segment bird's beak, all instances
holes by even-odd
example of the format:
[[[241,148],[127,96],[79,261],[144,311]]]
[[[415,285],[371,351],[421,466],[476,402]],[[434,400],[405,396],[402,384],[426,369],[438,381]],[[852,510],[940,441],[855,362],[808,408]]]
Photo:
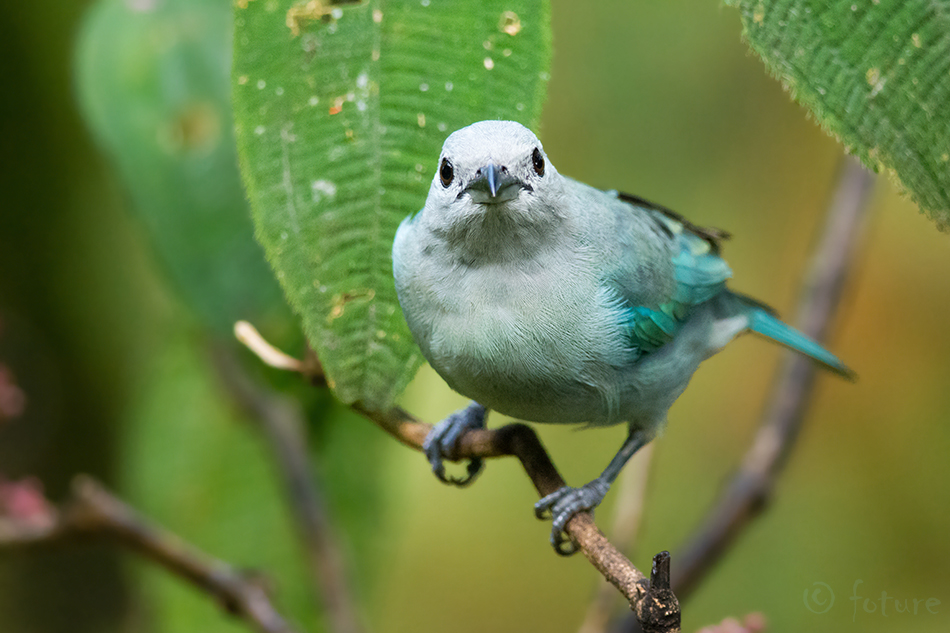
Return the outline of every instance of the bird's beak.
[[[478,170],[475,177],[464,190],[472,196],[473,201],[480,203],[495,204],[516,198],[520,189],[526,185],[510,174],[506,167],[489,163]]]

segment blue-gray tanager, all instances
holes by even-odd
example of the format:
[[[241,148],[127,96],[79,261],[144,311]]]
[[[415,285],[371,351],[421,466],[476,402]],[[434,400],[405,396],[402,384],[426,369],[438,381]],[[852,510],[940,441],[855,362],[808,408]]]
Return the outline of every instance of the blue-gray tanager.
[[[562,531],[572,514],[597,507],[627,460],[663,427],[668,411],[700,363],[742,332],[753,331],[809,356],[841,375],[851,371],[823,347],[776,319],[769,307],[725,287],[732,271],[718,253],[722,233],[698,228],[668,210],[636,197],[598,190],[558,174],[533,132],[512,121],[482,121],[454,132],[445,142],[424,209],[401,222],[393,247],[394,273],[399,300],[412,333],[427,360],[452,388],[475,402],[437,425],[426,441],[425,451],[439,479],[463,485],[472,479],[482,464],[475,459],[465,480],[446,479],[442,461],[465,428],[483,428],[487,409],[537,423],[605,425],[628,424],[629,437],[601,475],[581,488],[564,487],[535,504],[537,517],[553,516],[552,543],[561,554],[573,553]]]

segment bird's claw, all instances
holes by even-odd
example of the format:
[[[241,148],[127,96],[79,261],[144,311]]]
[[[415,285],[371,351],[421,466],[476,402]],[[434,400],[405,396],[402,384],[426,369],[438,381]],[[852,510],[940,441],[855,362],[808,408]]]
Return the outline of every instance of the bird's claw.
[[[437,478],[444,483],[462,487],[472,482],[483,466],[483,459],[479,457],[471,458],[467,465],[467,475],[463,477],[446,476],[443,458],[456,459],[457,451],[457,443],[462,434],[469,429],[484,429],[486,412],[484,408],[474,402],[465,409],[456,412],[435,425],[424,441],[422,448]]]
[[[534,506],[536,518],[543,519],[552,518],[551,544],[559,555],[569,556],[577,552],[577,547],[565,532],[566,523],[578,512],[585,511],[592,512],[595,507],[601,503],[610,485],[600,479],[596,479],[579,488],[565,486],[539,500]]]

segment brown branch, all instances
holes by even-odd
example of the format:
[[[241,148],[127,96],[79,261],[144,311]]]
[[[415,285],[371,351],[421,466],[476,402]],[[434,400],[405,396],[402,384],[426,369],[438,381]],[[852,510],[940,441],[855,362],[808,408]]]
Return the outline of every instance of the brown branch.
[[[814,363],[800,354],[789,352],[786,356],[766,408],[760,428],[737,473],[723,495],[678,557],[673,576],[673,587],[680,598],[688,596],[708,571],[721,557],[745,526],[765,509],[779,473],[787,461],[801,427],[810,399],[817,369]],[[838,184],[830,202],[824,234],[814,254],[800,300],[796,323],[804,333],[819,341],[825,338],[836,308],[840,302],[844,281],[850,269],[862,230],[875,178],[854,159],[847,157],[839,169]]]
[[[564,528],[578,548],[598,571],[623,594],[644,630],[659,633],[677,633],[680,629],[679,605],[670,588],[669,553],[662,552],[654,557],[653,567],[649,581],[600,531],[589,513],[581,512],[570,519]],[[462,435],[450,460],[512,456],[517,457],[540,495],[545,496],[564,486],[564,482],[534,431],[525,424],[512,424],[496,429],[471,430]],[[433,426],[420,421],[401,408],[394,407],[386,411],[371,410],[357,403],[352,406],[353,410],[368,418],[406,446],[421,451],[423,443]],[[247,346],[254,354],[263,349],[262,360],[279,368],[289,368],[303,374],[314,384],[326,384],[318,361],[312,353],[307,361],[287,361],[284,354],[274,349],[248,324],[242,322],[240,340],[253,342]]]
[[[478,457],[486,458],[509,456],[518,457],[540,496],[545,496],[563,487],[565,483],[533,430],[525,424],[511,424],[495,429],[470,430],[462,435],[457,445],[457,454],[449,458],[454,460]],[[630,563],[606,538],[599,530],[588,513],[578,513],[567,523],[566,531],[594,566],[622,592],[636,612],[648,586],[645,576]],[[432,428],[430,424],[421,422],[400,408],[395,408],[383,413],[371,411],[356,405],[355,409],[373,421],[404,444],[418,450]]]
[[[259,578],[243,573],[183,542],[177,536],[147,521],[134,510],[87,476],[77,476],[72,482],[70,499],[58,510],[51,510],[51,520],[42,525],[21,523],[15,519],[0,518],[0,549],[27,546],[40,546],[77,537],[109,537],[157,563],[215,597],[226,611],[246,621],[261,633],[291,633],[291,629],[274,608]]]
[[[646,488],[654,445],[651,443],[641,449],[621,473],[614,520],[610,532],[612,542],[617,549],[628,554],[633,546],[639,532],[646,495]],[[617,611],[619,597],[608,582],[600,582],[579,630],[579,633],[602,633],[606,631]]]
[[[259,425],[272,449],[307,558],[309,570],[314,579],[316,600],[324,606],[330,630],[334,633],[360,633],[362,629],[350,591],[346,566],[329,519],[329,513],[307,453],[306,423],[299,405],[295,400],[271,391],[252,381],[241,369],[239,364],[228,350],[216,349],[214,356],[219,375],[233,398]],[[288,357],[281,359],[282,352],[270,348],[272,356],[285,363],[290,359],[292,369],[303,372],[309,365]],[[250,339],[260,336],[249,324],[245,324],[244,336]]]
[[[667,551],[655,555],[649,581],[600,531],[589,513],[581,512],[570,519],[564,529],[578,548],[598,571],[623,594],[644,630],[653,633],[678,633],[680,629],[680,607],[670,588],[669,555]],[[450,460],[512,456],[517,457],[540,495],[545,496],[564,486],[564,482],[534,431],[525,424],[512,424],[497,429],[471,430],[462,435]],[[424,440],[432,429],[432,425],[420,421],[397,406],[383,412],[367,409],[357,402],[351,408],[375,423],[406,446],[421,451]],[[318,359],[313,354],[305,361],[287,361],[282,352],[276,351],[248,324],[242,322],[239,339],[253,342],[247,346],[256,354],[263,349],[262,360],[278,368],[288,368],[301,373],[316,385],[326,384]]]
[[[565,530],[591,564],[624,595],[644,631],[680,631],[680,616],[679,605],[669,586],[669,555],[666,551],[656,555],[650,581],[600,532],[589,513],[583,512],[577,514],[568,521]],[[540,496],[545,496],[564,486],[564,482],[534,431],[525,424],[511,424],[495,429],[473,430],[462,435],[457,446],[457,454],[450,459],[484,458],[508,456],[517,456]],[[371,411],[355,405],[354,409],[366,416],[407,446],[419,451],[432,426],[418,420],[400,408],[395,408],[383,413]]]

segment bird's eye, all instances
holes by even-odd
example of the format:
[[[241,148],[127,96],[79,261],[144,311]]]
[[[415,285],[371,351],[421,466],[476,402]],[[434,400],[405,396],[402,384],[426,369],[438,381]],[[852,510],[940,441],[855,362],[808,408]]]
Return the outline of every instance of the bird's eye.
[[[454,170],[452,164],[447,159],[443,158],[440,168],[439,173],[442,185],[447,188],[452,182],[454,178]]]
[[[533,165],[534,169],[538,176],[543,176],[545,169],[545,161],[538,148],[535,148],[532,155]]]

